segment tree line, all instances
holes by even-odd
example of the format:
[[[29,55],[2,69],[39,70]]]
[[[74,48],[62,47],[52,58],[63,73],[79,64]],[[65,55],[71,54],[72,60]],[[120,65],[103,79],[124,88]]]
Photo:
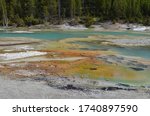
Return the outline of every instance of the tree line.
[[[121,21],[135,23],[133,22],[142,23],[146,25],[150,25],[150,0],[0,0],[0,25],[6,25],[27,26],[39,24],[48,22],[53,23],[59,23],[64,20],[69,19],[76,19],[75,21],[78,23],[87,23],[87,25],[89,25],[93,23],[106,21],[109,20],[116,22]]]

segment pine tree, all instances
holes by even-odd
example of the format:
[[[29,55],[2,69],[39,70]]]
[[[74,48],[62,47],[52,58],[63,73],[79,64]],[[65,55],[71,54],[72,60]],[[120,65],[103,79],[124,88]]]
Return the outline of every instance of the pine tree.
[[[76,6],[75,15],[77,16],[81,16],[82,14],[82,0],[75,0],[76,5],[75,8]]]
[[[4,0],[0,0],[0,2],[2,13],[2,18],[3,26],[9,27],[8,26],[8,21],[7,12],[6,1]]]
[[[61,16],[61,9],[62,11],[61,6],[61,0],[58,0],[58,16],[60,20]]]

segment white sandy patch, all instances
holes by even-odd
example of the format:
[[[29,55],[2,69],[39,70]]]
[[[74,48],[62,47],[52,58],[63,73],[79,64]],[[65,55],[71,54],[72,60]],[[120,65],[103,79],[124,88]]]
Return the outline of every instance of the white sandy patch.
[[[14,31],[10,32],[7,33],[33,33],[35,32],[27,31]]]
[[[32,51],[28,51],[26,52],[12,53],[8,53],[0,54],[0,59],[5,60],[12,60],[16,59],[25,58],[29,57],[36,56],[46,55],[47,53],[46,52]]]
[[[133,28],[133,31],[145,31],[147,28],[144,26],[140,26],[142,27],[137,27]]]

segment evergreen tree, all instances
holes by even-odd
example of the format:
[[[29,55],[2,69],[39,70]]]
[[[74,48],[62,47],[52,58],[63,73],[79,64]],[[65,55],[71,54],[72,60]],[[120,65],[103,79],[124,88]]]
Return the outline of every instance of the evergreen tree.
[[[3,26],[4,26],[8,27],[8,23],[7,10],[6,1],[4,0],[0,0],[1,12],[2,10],[1,14],[2,12],[2,22]]]
[[[120,20],[124,20],[130,22],[136,22],[143,23],[150,26],[149,22],[150,18],[150,0],[0,0],[0,13],[3,15],[0,15],[0,25],[8,25],[8,18],[9,20],[9,25],[16,24],[19,26],[30,25],[42,23],[47,22],[52,22],[57,20],[54,20],[58,18],[60,19],[64,19],[68,18],[69,19],[77,17],[83,19],[85,18],[83,17],[91,17],[90,20],[95,17],[100,19],[98,20],[102,21],[109,20],[116,20],[116,21]]]

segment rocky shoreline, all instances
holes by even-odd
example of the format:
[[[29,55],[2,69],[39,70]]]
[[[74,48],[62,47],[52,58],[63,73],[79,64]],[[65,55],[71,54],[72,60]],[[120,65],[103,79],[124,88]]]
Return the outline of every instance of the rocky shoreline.
[[[129,30],[137,32],[150,32],[150,26],[143,26],[142,24],[138,24],[124,23],[125,24],[117,23],[113,23],[110,21],[108,22],[101,23],[94,25],[90,25],[92,26],[88,28],[81,24],[75,25],[70,25],[70,24],[66,22],[66,23],[60,25],[44,24],[35,25],[27,27],[8,27],[7,30],[13,31],[13,32],[18,33],[32,33],[38,31],[53,31],[57,30],[64,31],[83,31],[87,30],[100,31],[105,31],[103,30],[108,31],[106,30],[111,31],[111,30],[115,31],[113,30],[120,31],[118,30],[122,31]],[[0,27],[0,31],[6,30],[6,29],[7,28]]]

